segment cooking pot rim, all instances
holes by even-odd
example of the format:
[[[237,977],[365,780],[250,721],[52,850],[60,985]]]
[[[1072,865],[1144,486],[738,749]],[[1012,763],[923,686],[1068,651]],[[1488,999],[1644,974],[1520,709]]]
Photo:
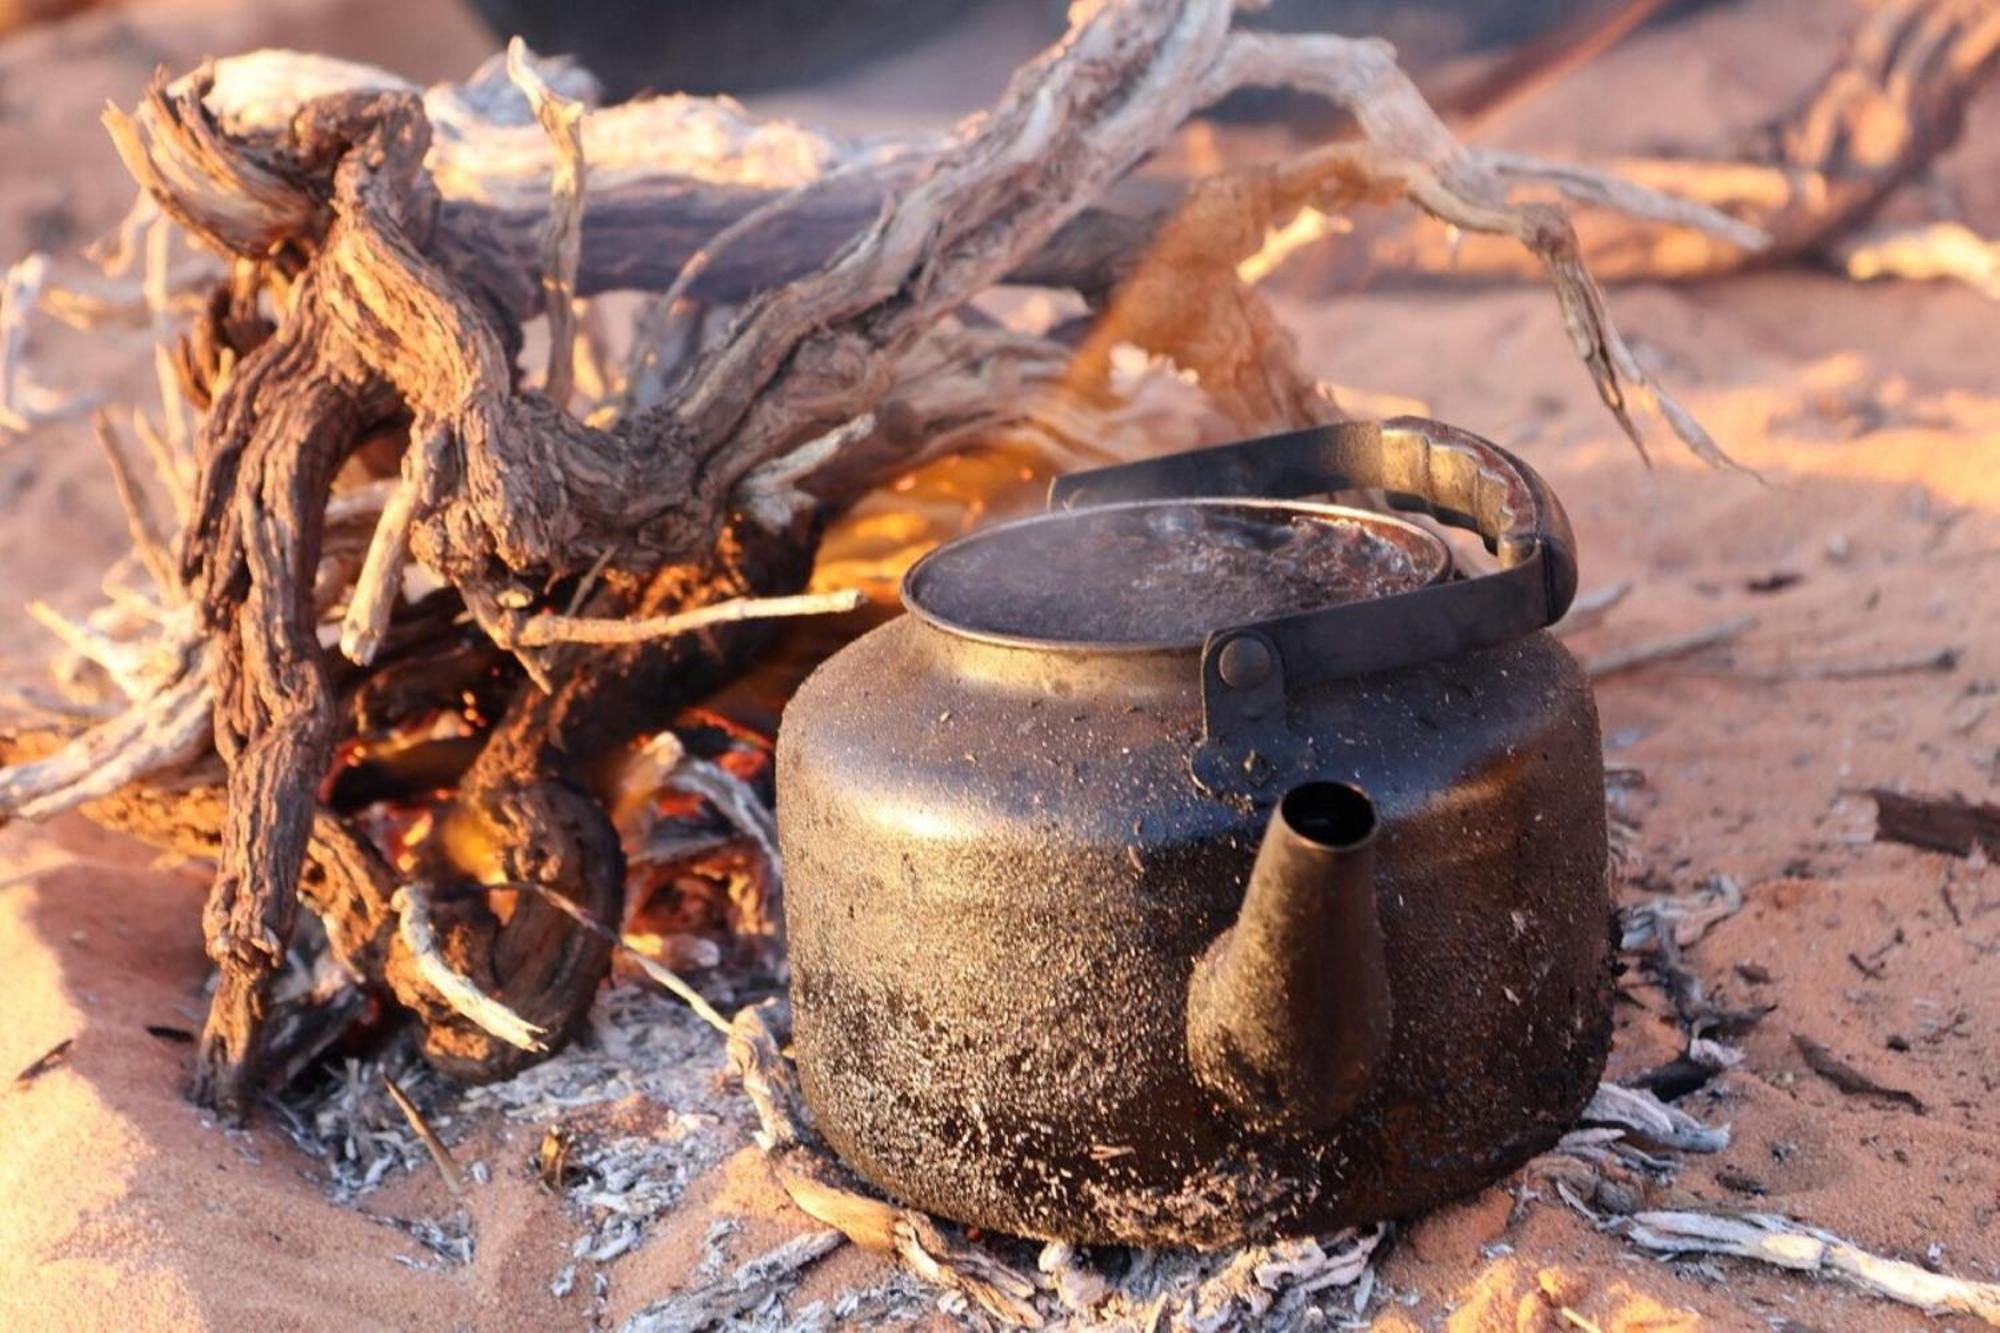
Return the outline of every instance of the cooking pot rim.
[[[901,601],[912,617],[927,626],[959,638],[990,645],[1064,654],[1112,654],[1132,656],[1197,653],[1210,634],[1237,628],[1223,623],[1187,640],[1090,640],[1047,637],[989,630],[951,619],[924,605],[919,584],[943,556],[965,546],[1040,525],[1075,520],[1085,514],[1195,506],[1264,510],[1337,519],[1378,531],[1388,530],[1404,538],[1400,543],[1414,555],[1419,548],[1433,560],[1414,587],[1430,586],[1447,578],[1454,566],[1451,550],[1444,540],[1423,525],[1398,515],[1350,506],[1306,500],[1221,495],[1137,500],[1092,506],[1086,510],[1056,510],[1034,514],[970,532],[934,548],[909,567],[900,584]]]

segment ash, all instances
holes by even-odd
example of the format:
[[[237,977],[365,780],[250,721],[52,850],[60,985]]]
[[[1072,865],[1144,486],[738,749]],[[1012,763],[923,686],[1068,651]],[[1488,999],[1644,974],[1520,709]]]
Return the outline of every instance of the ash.
[[[1327,1237],[1297,1239],[1209,1252],[1112,1248],[1084,1254],[1059,1241],[1042,1247],[1037,1263],[1037,1285],[1048,1289],[1035,1302],[1050,1327],[1150,1330],[1202,1333],[1254,1328],[1279,1332],[1368,1326],[1364,1316],[1376,1294],[1373,1256],[1389,1235],[1387,1226],[1348,1229]]]
[[[348,1059],[325,1070],[324,1077],[295,1082],[266,1103],[295,1146],[319,1163],[324,1172],[320,1182],[333,1203],[351,1207],[397,1173],[430,1168],[427,1151],[386,1090],[385,1078],[393,1077],[444,1141],[452,1142],[458,1125],[451,1109],[457,1091],[419,1059],[406,1044],[382,1057],[369,1060]]]
[[[465,1090],[461,1099],[465,1108],[502,1110],[510,1119],[550,1123],[576,1111],[639,1097],[680,1113],[705,1115],[738,1126],[742,1142],[748,1142],[749,1111],[741,1096],[725,1086],[726,1058],[719,1036],[678,1000],[632,985],[615,985],[605,990],[592,1010],[589,1030],[558,1054],[507,1081]]]
[[[320,1163],[324,1173],[320,1181],[333,1203],[355,1209],[419,1242],[426,1254],[394,1256],[399,1263],[418,1269],[449,1269],[470,1263],[477,1247],[476,1229],[470,1214],[461,1209],[439,1218],[408,1218],[366,1211],[360,1201],[397,1173],[431,1168],[426,1148],[388,1093],[385,1080],[393,1077],[436,1133],[448,1142],[455,1137],[461,1120],[450,1111],[457,1092],[403,1044],[385,1056],[372,1060],[347,1059],[320,1078],[292,1084],[267,1103],[296,1146]],[[484,1170],[476,1164],[472,1175],[482,1179]]]
[[[532,1123],[566,1136],[558,1175],[571,1206],[587,1223],[572,1252],[578,1260],[605,1264],[637,1247],[649,1226],[679,1202],[688,1184],[717,1162],[750,1143],[751,1117],[743,1097],[725,1084],[726,1054],[716,1034],[679,1001],[631,986],[614,986],[603,993],[593,1010],[590,1031],[554,1057],[505,1082],[466,1090],[459,1101],[466,1110],[499,1112],[511,1120]],[[643,1133],[623,1133],[600,1127],[613,1111],[643,1113],[648,1126]]]
[[[420,1243],[433,1256],[428,1259],[403,1255],[394,1256],[397,1262],[414,1269],[448,1269],[471,1263],[476,1247],[476,1234],[469,1214],[461,1211],[441,1219],[412,1219],[372,1214],[376,1221],[406,1234]]]
[[[551,1276],[551,1289],[566,1296],[583,1274],[633,1251],[701,1173],[752,1142],[754,1114],[727,1074],[726,1051],[718,1035],[676,999],[631,985],[615,985],[600,994],[588,1031],[559,1054],[506,1082],[462,1090],[430,1071],[406,1044],[375,1060],[346,1060],[318,1080],[295,1085],[271,1106],[292,1140],[322,1167],[320,1182],[334,1203],[359,1209],[368,1195],[401,1172],[434,1170],[423,1144],[386,1092],[384,1075],[393,1076],[445,1143],[459,1143],[482,1116],[497,1116],[563,1135],[566,1146],[556,1177],[582,1228],[565,1268]],[[1220,1252],[1150,1251],[1110,1247],[1083,1251],[1057,1243],[1040,1249],[997,1238],[972,1244],[1001,1262],[1023,1262],[1036,1288],[1032,1303],[1051,1327],[1177,1330],[1204,1333],[1236,1328],[1319,1329],[1353,1325],[1373,1294],[1372,1256],[1386,1235],[1378,1229]],[[894,1327],[947,1318],[963,1328],[992,1328],[992,1320],[959,1291],[942,1290],[900,1270],[831,1298],[798,1305],[790,1301],[809,1264],[764,1282],[754,1301],[737,1302],[725,1324],[692,1324],[758,1333],[815,1333],[845,1326]],[[712,1230],[690,1292],[634,1316],[634,1330],[676,1328],[688,1297],[698,1309],[717,1289],[739,1284],[757,1257],[732,1269],[726,1258],[736,1226],[725,1221]],[[478,1238],[468,1213],[434,1218],[371,1217],[417,1241],[422,1253],[397,1259],[411,1267],[448,1268],[471,1262]],[[644,1133],[608,1128],[643,1114]],[[468,1176],[483,1184],[486,1164],[471,1163]]]
[[[592,1014],[591,1029],[560,1054],[507,1082],[463,1090],[432,1072],[406,1043],[373,1060],[349,1059],[291,1087],[268,1104],[290,1139],[322,1168],[318,1179],[332,1203],[364,1210],[362,1201],[399,1173],[435,1170],[422,1141],[387,1093],[384,1077],[393,1077],[443,1141],[454,1145],[481,1116],[495,1114],[562,1133],[567,1141],[560,1177],[566,1198],[586,1226],[573,1247],[578,1260],[605,1264],[639,1245],[651,1224],[677,1204],[691,1180],[750,1141],[752,1121],[741,1095],[724,1086],[725,1054],[717,1035],[677,1001],[628,985],[604,991]],[[369,1215],[421,1242],[430,1258],[403,1261],[416,1266],[451,1266],[471,1261],[477,1243],[471,1221],[463,1212],[435,1219]],[[622,1133],[597,1127],[611,1112],[643,1114],[645,1133]],[[468,1174],[478,1183],[488,1177],[485,1163],[472,1163]]]

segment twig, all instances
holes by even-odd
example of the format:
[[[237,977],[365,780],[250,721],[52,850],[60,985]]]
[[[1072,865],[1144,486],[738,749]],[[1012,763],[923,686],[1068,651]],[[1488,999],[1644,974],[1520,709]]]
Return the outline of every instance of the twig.
[[[1845,1094],[1871,1096],[1906,1105],[1920,1114],[1927,1110],[1923,1101],[1913,1093],[1881,1084],[1843,1061],[1825,1045],[1802,1033],[1794,1033],[1793,1041],[1808,1067]]]
[[[566,616],[543,612],[519,620],[495,639],[504,649],[546,647],[567,642],[605,645],[638,643],[670,638],[718,625],[760,619],[845,613],[866,604],[865,592],[851,589],[828,592],[729,600],[663,616],[626,620]]]
[[[63,1039],[17,1073],[12,1080],[13,1086],[17,1088],[30,1083],[64,1064],[72,1051],[75,1039],[71,1037]]]
[[[524,889],[537,893],[543,900],[556,907],[585,929],[623,950],[649,978],[687,1004],[694,1013],[718,1032],[728,1036],[732,1023],[690,984],[643,949],[633,936],[618,933],[564,895],[542,885],[529,882],[511,882],[487,886]]]
[[[716,764],[689,754],[674,732],[666,731],[647,744],[646,754],[663,769],[666,784],[710,802],[734,827],[757,844],[774,877],[782,878],[782,865],[774,816],[747,783]]]
[[[1693,1212],[1646,1211],[1611,1225],[1640,1248],[1668,1256],[1692,1253],[1727,1254],[1797,1271],[1831,1274],[1875,1294],[1925,1310],[1969,1314],[2000,1328],[2000,1284],[1972,1282],[1931,1272],[1916,1265],[1871,1254],[1830,1233],[1769,1214],[1724,1215]]]
[[[75,700],[47,693],[32,685],[0,681],[0,712],[20,714],[61,722],[102,721],[115,717],[121,711],[116,705]]]
[[[877,419],[873,412],[862,414],[814,438],[795,449],[750,471],[738,485],[736,498],[753,521],[770,531],[781,531],[814,504],[813,498],[802,489],[802,484],[818,469],[838,458],[876,429]]]
[[[1592,680],[1599,680],[1646,665],[1683,657],[1702,650],[1731,642],[1758,624],[1757,616],[1749,615],[1727,620],[1701,629],[1608,652],[1588,661],[1584,667]]]
[[[372,662],[387,631],[407,564],[411,529],[423,510],[435,501],[448,435],[442,427],[434,426],[413,437],[403,459],[401,477],[386,500],[369,545],[341,626],[340,647],[344,656],[362,666]]]
[[[1506,181],[1548,185],[1571,201],[1606,209],[1637,219],[1701,232],[1750,254],[1765,248],[1772,238],[1763,230],[1702,202],[1645,186],[1605,169],[1564,162],[1556,162],[1513,151],[1484,147],[1477,150],[1479,161]]]
[[[93,434],[104,453],[135,549],[162,595],[169,603],[182,600],[183,590],[178,571],[145,493],[137,482],[124,442],[117,432],[107,411],[100,409],[92,414]]]
[[[2000,804],[1970,802],[1962,796],[1923,796],[1874,787],[1865,793],[1877,803],[1876,841],[1895,842],[1962,857],[1970,856],[1976,848],[1983,848],[1989,856],[2000,857]]]
[[[173,319],[168,252],[174,226],[172,219],[163,214],[154,218],[146,234],[144,282],[143,289],[151,321],[154,369],[161,401],[164,436],[171,456],[178,460],[192,459],[192,429],[188,406],[182,391],[173,355]]]
[[[1890,278],[1921,281],[1949,280],[1965,285],[1990,299],[2000,300],[2000,247],[1958,222],[1941,221],[1915,226],[1896,226],[1866,231],[1838,245],[1836,255],[1850,277],[1863,281]]]
[[[801,1272],[846,1242],[846,1237],[835,1228],[797,1235],[742,1263],[726,1276],[650,1304],[633,1314],[621,1328],[621,1333],[697,1333],[701,1330],[743,1327],[749,1316],[792,1286]]]
[[[39,308],[66,325],[83,333],[105,328],[140,329],[150,326],[151,311],[146,299],[144,280],[107,274],[99,277],[83,276],[53,277],[42,293]],[[204,303],[205,291],[222,275],[214,257],[197,253],[175,267],[169,277],[173,313],[180,315],[197,313]],[[150,195],[141,195],[157,217],[158,209]],[[149,217],[139,230],[151,225]]]
[[[1733,673],[1764,681],[1777,682],[1796,680],[1852,680],[1921,672],[1948,672],[1956,669],[1964,651],[1956,646],[1946,648],[1849,661],[1790,664],[1768,669],[1736,668]]]
[[[1584,1333],[1605,1333],[1601,1325],[1567,1306],[1558,1306],[1555,1313],[1572,1327],[1580,1330]]]
[[[500,1001],[484,993],[471,980],[455,970],[443,956],[422,887],[408,883],[397,889],[393,902],[401,941],[408,950],[423,981],[453,1010],[495,1038],[521,1049],[539,1053],[547,1050],[546,1031],[528,1022]]]
[[[1853,232],[1873,221],[1888,199],[1921,175],[1959,139],[1977,94],[2000,65],[2000,26],[1980,0],[1879,0],[1860,6],[1843,51],[1808,94],[1756,136],[1747,160],[1625,159],[1609,164],[1619,177],[1725,208],[1769,235],[1771,243],[1753,252],[1703,229],[1662,241],[1637,227],[1610,225],[1593,229],[1593,265],[1603,280],[1708,278],[1753,264],[1821,257],[1844,263]],[[1976,236],[1919,236],[1910,241],[1891,241],[1863,257],[1862,271],[1887,274],[1906,265],[1913,274],[1960,276],[1982,286],[1989,263]],[[1462,254],[1422,241],[1413,266],[1431,271],[1520,273],[1518,258],[1495,247],[1474,247]],[[1400,253],[1383,259],[1409,268],[1412,256]]]
[[[386,1090],[428,1152],[454,1196],[462,1196],[464,1192],[464,1181],[449,1147],[441,1140],[422,1113],[385,1068],[382,1075]]]
[[[526,96],[538,121],[556,150],[556,163],[551,179],[551,208],[543,245],[542,283],[544,309],[549,321],[550,350],[544,393],[560,408],[567,409],[573,389],[577,321],[575,307],[586,180],[582,127],[587,111],[582,103],[555,92],[533,66],[534,57],[518,35],[508,43],[506,67],[509,79]]]
[[[1962,930],[1966,921],[1951,891],[1951,879],[1948,871],[1945,878],[1940,882],[1938,890],[1940,899],[1952,921],[1955,928]]]
[[[468,581],[459,588],[466,607],[481,630],[498,646],[512,653],[532,683],[546,695],[555,693],[555,682],[550,670],[549,655],[518,641],[515,630],[520,620],[518,613],[502,606],[494,592],[484,584]]]
[[[176,454],[166,440],[141,408],[134,406],[130,413],[131,425],[153,463],[155,473],[165,485],[174,508],[177,530],[185,529],[191,517],[193,502],[192,460]]]
[[[1658,12],[1667,0],[1598,0],[1580,7],[1546,31],[1526,41],[1487,68],[1432,98],[1442,114],[1459,125],[1483,125],[1598,57]]]
[[[163,680],[170,681],[182,672],[194,647],[193,609],[184,606],[169,614],[167,626],[156,640],[148,642],[118,638],[92,624],[74,621],[37,599],[26,604],[28,614],[75,653],[103,668],[120,691],[135,702],[153,696]]]
[[[1636,585],[1631,581],[1626,580],[1579,594],[1561,620],[1552,628],[1552,632],[1558,635],[1578,632],[1595,627],[1608,617],[1609,613],[1624,601]]]
[[[89,410],[102,399],[96,394],[69,395],[52,390],[30,379],[27,364],[31,349],[30,317],[42,293],[48,274],[48,256],[35,252],[11,266],[0,281],[0,430],[21,432]]]
[[[1367,172],[1379,183],[1399,182],[1418,206],[1443,221],[1465,229],[1510,237],[1534,255],[1557,295],[1568,331],[1607,408],[1643,454],[1643,438],[1628,409],[1633,402],[1656,409],[1674,432],[1699,457],[1716,466],[1737,466],[1693,417],[1642,368],[1612,322],[1602,292],[1583,264],[1576,234],[1560,210],[1543,205],[1515,205],[1506,200],[1499,173],[1459,145],[1384,51],[1323,33],[1290,36],[1243,32],[1233,35],[1228,50],[1208,78],[1215,92],[1246,85],[1282,85],[1317,92],[1356,111],[1373,154],[1350,154],[1356,165],[1374,159]],[[1509,164],[1516,174],[1526,170],[1525,161]]]
[[[90,729],[53,754],[34,761],[0,769],[0,814],[43,819],[195,759],[209,747],[212,699],[204,660],[182,678],[132,706],[119,716]]]

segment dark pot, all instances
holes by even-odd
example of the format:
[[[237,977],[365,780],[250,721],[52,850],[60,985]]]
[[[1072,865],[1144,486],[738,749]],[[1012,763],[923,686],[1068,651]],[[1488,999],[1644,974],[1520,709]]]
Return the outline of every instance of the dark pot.
[[[1584,674],[1543,628],[1563,613],[1576,587],[1571,537],[1559,505],[1531,470],[1495,446],[1424,420],[1298,432],[1061,480],[1050,515],[973,534],[922,560],[904,584],[910,614],[865,636],[822,666],[792,699],[778,739],[778,782],[799,1069],[817,1124],[848,1163],[908,1204],[992,1229],[1084,1241],[1214,1245],[1412,1214],[1482,1186],[1555,1142],[1593,1092],[1608,1047],[1610,978],[1603,781],[1597,718]],[[1483,536],[1499,571],[1457,578],[1437,537],[1400,519],[1293,502],[1295,497],[1366,488]],[[1196,588],[1161,602],[1186,554],[1168,549],[1189,523],[1243,545],[1192,561],[1248,591],[1218,608]],[[1299,606],[1294,552],[1333,538],[1360,543],[1375,564]],[[1167,548],[1109,581],[1076,551],[1137,523]],[[1036,603],[1021,571],[1054,565],[1048,601]],[[1285,555],[1262,578],[1261,541]]]

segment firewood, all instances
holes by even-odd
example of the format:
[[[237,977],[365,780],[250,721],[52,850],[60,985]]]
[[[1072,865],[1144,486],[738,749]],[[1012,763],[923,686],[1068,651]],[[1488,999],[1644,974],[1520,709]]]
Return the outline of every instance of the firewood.
[[[577,923],[622,919],[624,856],[588,778],[597,763],[743,669],[773,632],[747,611],[800,608],[824,520],[909,466],[1005,428],[1072,462],[1130,418],[1109,369],[1122,342],[1189,372],[1225,419],[1248,428],[1310,424],[1339,414],[1235,265],[1298,209],[1406,199],[1458,228],[1506,237],[1536,258],[1599,396],[1636,442],[1649,407],[1704,458],[1726,461],[1699,424],[1649,377],[1617,332],[1561,209],[1510,197],[1520,181],[1753,245],[1753,227],[1601,173],[1468,149],[1456,142],[1378,41],[1234,31],[1229,0],[1115,0],[1080,10],[1069,37],[1021,71],[998,106],[953,134],[858,144],[754,120],[732,103],[661,97],[591,112],[588,79],[520,50],[466,86],[420,92],[376,70],[292,53],[254,53],[155,84],[137,110],[106,115],[121,156],[157,207],[128,228],[146,241],[145,317],[163,331],[176,296],[161,216],[225,260],[226,275],[159,370],[161,428],[148,437],[164,494],[187,495],[177,558],[164,581],[161,644],[105,649],[133,703],[57,752],[0,774],[0,813],[43,813],[140,789],[165,802],[173,773],[214,753],[227,777],[199,784],[203,845],[218,859],[204,930],[221,977],[196,1056],[196,1096],[239,1116],[252,1103],[269,995],[303,897],[359,973],[418,1017],[425,1056],[463,1079],[501,1078],[574,1031],[609,963],[613,942]],[[319,795],[338,743],[362,720],[453,706],[476,679],[498,713],[457,785],[449,820],[477,831],[478,866],[443,866],[439,879],[391,869]],[[1350,110],[1365,138],[1201,184],[1176,214],[1137,234],[1091,209],[1191,115],[1252,84],[1301,87]],[[679,341],[578,416],[573,302],[617,287],[665,293],[654,327]],[[1107,311],[1076,357],[1053,340],[987,328],[968,305],[989,287],[1030,278],[1071,284]],[[516,373],[523,322],[548,314],[554,348],[539,390]],[[1159,240],[1154,260],[1103,250],[1103,237]],[[413,603],[403,593],[418,571],[444,589]],[[496,911],[497,884],[535,885]],[[740,306],[727,327],[691,310]],[[190,489],[180,479],[188,439],[199,471]],[[473,995],[520,1020],[494,1026]]]

